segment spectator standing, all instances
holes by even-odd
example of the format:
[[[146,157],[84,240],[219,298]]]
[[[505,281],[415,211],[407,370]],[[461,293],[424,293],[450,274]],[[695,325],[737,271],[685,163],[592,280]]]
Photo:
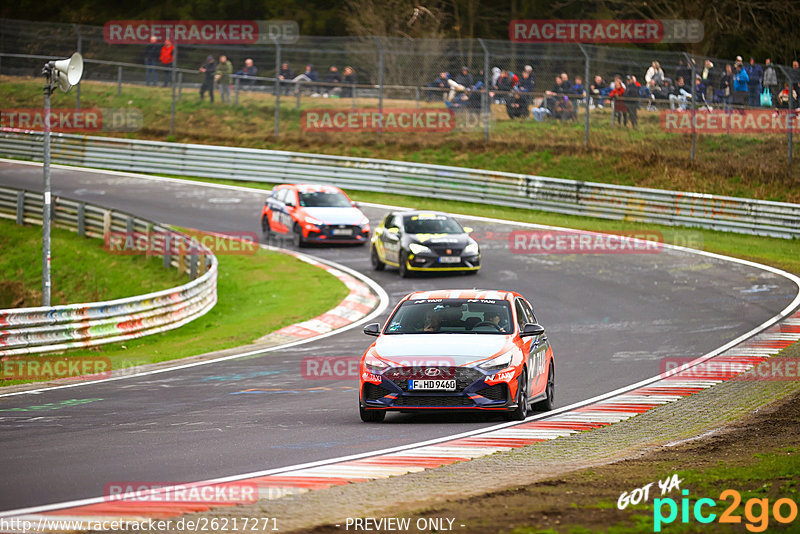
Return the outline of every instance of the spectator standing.
[[[358,79],[355,71],[352,66],[347,66],[344,68],[343,87],[342,96],[346,97],[350,97],[355,96],[354,94],[355,90],[353,86],[358,84]]]
[[[625,103],[627,110],[628,117],[631,123],[632,128],[636,129],[638,126],[638,108],[639,104],[638,102],[640,85],[632,75],[628,75],[626,79],[626,87],[624,95]]]
[[[159,59],[163,66],[168,67],[172,66],[174,55],[174,46],[170,39],[166,39],[163,46],[161,48],[159,55]],[[165,78],[163,86],[166,87],[168,84],[171,75],[165,73]]]
[[[506,103],[506,96],[510,95],[511,90],[514,88],[513,79],[507,70],[501,70],[500,76],[498,77],[496,85],[496,94],[498,98],[495,99],[495,104]]]
[[[714,81],[717,75],[714,65],[710,60],[706,59],[704,62],[704,66],[701,73],[702,84],[706,87],[706,92],[705,96],[706,102],[711,102],[713,99],[714,93]]]
[[[251,58],[246,58],[244,66],[241,70],[235,73],[236,76],[241,76],[241,83],[244,88],[251,87],[255,85],[255,80],[251,78],[255,78],[258,72],[258,68],[254,64],[254,60]]]
[[[613,104],[613,116],[612,118],[614,123],[625,124],[627,127],[627,116],[628,110],[624,98],[626,88],[619,76],[616,76],[614,83],[614,89],[610,92],[609,97]]]
[[[792,68],[790,72],[791,78],[790,82],[792,86],[793,91],[800,94],[800,63],[795,59],[792,63]]]
[[[150,41],[146,46],[144,52],[144,61],[146,68],[146,85],[151,86],[149,85],[158,86],[158,69],[153,68],[159,66],[160,52],[161,48],[156,37],[151,35]]]
[[[233,68],[232,64],[225,55],[221,55],[217,67],[217,71],[215,79],[219,84],[220,90],[220,96],[223,103],[230,103],[230,88],[232,79],[231,76],[233,72]]]
[[[749,76],[741,62],[736,62],[735,67],[736,71],[733,76],[733,104],[743,106],[747,104],[748,98],[748,84]]]
[[[334,95],[339,96],[341,92],[342,77],[337,68],[338,67],[331,65],[324,81],[327,83],[331,84],[323,88],[323,97],[327,98],[330,95]]]
[[[474,85],[473,77],[470,75],[467,67],[463,66],[458,74],[453,78],[448,80],[449,91],[447,99],[449,101],[453,100],[457,91],[462,92]]]
[[[764,88],[769,90],[773,107],[775,104],[778,91],[778,81],[777,72],[770,58],[766,58],[763,77],[763,84]]]
[[[723,103],[725,110],[733,103],[733,84],[734,80],[733,67],[730,63],[725,65],[725,71],[720,75],[719,87],[715,92],[713,102],[718,103]]]
[[[200,72],[204,73],[204,78],[200,90],[200,97],[202,101],[204,98],[204,94],[207,90],[209,92],[210,102],[214,103],[214,80],[216,72],[216,64],[213,56],[209,55],[206,59],[205,63],[199,68]]]
[[[748,76],[748,105],[751,107],[760,107],[760,95],[762,86],[763,70],[760,65],[756,64],[754,58],[750,56],[749,63],[745,68]]]

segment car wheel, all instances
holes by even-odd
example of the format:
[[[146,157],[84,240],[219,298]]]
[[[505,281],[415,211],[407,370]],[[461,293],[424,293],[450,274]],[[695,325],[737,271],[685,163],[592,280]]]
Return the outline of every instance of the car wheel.
[[[371,261],[372,266],[375,271],[383,271],[385,267],[385,263],[381,261],[376,249],[375,246],[372,246],[370,255]]]
[[[270,227],[268,215],[264,215],[263,214],[261,223],[263,236],[268,239],[271,237],[271,229]]]
[[[405,251],[401,251],[399,255],[399,264],[398,269],[399,273],[402,278],[407,278],[411,275],[407,267],[407,255]]]
[[[363,422],[376,423],[383,422],[386,414],[385,410],[367,410],[359,405],[360,417]]]
[[[293,229],[293,243],[295,248],[301,248],[305,246],[305,242],[302,235],[302,231],[299,225],[296,222]]]
[[[551,411],[554,407],[554,391],[555,387],[554,376],[554,365],[551,363],[549,368],[546,388],[545,390],[546,398],[535,405],[535,409],[538,411]]]
[[[516,401],[517,405],[516,409],[510,412],[506,413],[506,419],[510,421],[522,421],[527,417],[528,411],[528,404],[529,402],[527,388],[527,370],[523,368],[522,374],[520,375]]]

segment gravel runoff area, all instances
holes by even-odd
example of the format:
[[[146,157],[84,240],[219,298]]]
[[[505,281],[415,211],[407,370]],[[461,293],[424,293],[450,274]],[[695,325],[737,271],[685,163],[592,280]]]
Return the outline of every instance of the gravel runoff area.
[[[668,451],[678,458],[673,470],[694,468],[698,462],[716,461],[719,447],[713,442],[744,427],[748,441],[738,440],[745,449],[738,452],[751,456],[774,447],[776,435],[789,423],[800,428],[800,409],[788,410],[794,415],[787,421],[767,417],[783,412],[785,407],[800,405],[800,381],[757,381],[735,378],[698,393],[604,428],[583,432],[472,460],[421,472],[308,492],[243,506],[216,509],[203,513],[185,515],[185,519],[261,517],[275,518],[279,532],[345,533],[347,518],[365,518],[412,517],[412,527],[408,532],[419,532],[413,526],[418,517],[450,517],[455,519],[452,529],[455,533],[508,531],[522,525],[558,528],[562,515],[572,511],[569,502],[583,502],[579,485],[565,485],[564,478],[572,476],[585,481],[586,468],[621,466],[624,479],[629,462],[644,463],[646,472],[648,463],[658,461],[658,455]],[[530,512],[524,515],[522,523],[517,523],[503,506],[488,504],[507,494],[552,486],[568,496],[566,501],[548,513],[536,512],[535,501],[530,500]],[[800,343],[796,343],[773,358],[800,358]],[[661,472],[652,464],[650,482],[671,473]],[[631,481],[622,487],[633,491],[637,476],[631,471]],[[599,510],[586,510],[588,517],[600,516]],[[612,492],[605,496],[615,501],[621,492]],[[400,532],[372,528],[369,532]],[[790,432],[796,441],[800,441],[797,432]],[[610,525],[604,521],[594,526]]]

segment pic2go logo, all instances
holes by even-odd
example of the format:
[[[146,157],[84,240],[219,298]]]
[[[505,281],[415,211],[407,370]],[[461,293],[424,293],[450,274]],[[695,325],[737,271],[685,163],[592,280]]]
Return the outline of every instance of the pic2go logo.
[[[712,498],[700,498],[692,505],[688,497],[689,491],[684,488],[680,506],[673,498],[655,498],[654,503],[653,528],[655,532],[660,532],[663,525],[673,524],[680,512],[682,524],[690,523],[690,512],[696,521],[704,524],[713,523],[717,518],[717,514],[710,511],[719,504]],[[763,532],[769,527],[770,515],[779,523],[784,524],[792,523],[796,519],[798,512],[797,504],[789,498],[782,498],[775,501],[770,508],[770,500],[766,498],[751,498],[744,503],[745,528],[751,532]],[[742,523],[742,516],[735,513],[742,501],[740,491],[729,489],[720,493],[719,498],[722,501],[732,500],[730,504],[719,517],[718,523],[737,524]]]

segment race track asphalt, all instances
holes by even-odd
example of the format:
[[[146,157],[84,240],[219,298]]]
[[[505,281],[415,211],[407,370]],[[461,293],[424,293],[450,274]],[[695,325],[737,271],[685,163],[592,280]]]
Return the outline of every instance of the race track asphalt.
[[[358,417],[356,380],[308,380],[300,376],[300,360],[307,356],[359,356],[372,340],[355,329],[318,341],[266,354],[147,376],[10,397],[0,397],[0,449],[4,475],[0,478],[0,511],[103,495],[105,485],[124,481],[185,482],[286,466],[417,442],[495,424],[500,418],[482,415],[447,416],[391,414],[384,425],[362,424]],[[517,290],[532,300],[538,320],[546,327],[557,359],[557,406],[564,406],[659,374],[662,358],[699,356],[718,347],[769,319],[794,299],[796,288],[792,281],[757,268],[667,248],[656,254],[531,255],[510,253],[505,235],[518,226],[464,219],[474,229],[482,245],[483,267],[478,276],[429,276],[401,279],[394,270],[372,272],[366,247],[314,247],[303,251],[344,265],[370,276],[388,292],[392,306],[408,291],[443,288],[496,288]],[[266,194],[68,169],[52,168],[52,194],[120,209],[151,220],[215,232],[259,231],[259,216]],[[42,191],[42,167],[0,161],[0,186]],[[364,210],[375,226],[387,209],[367,206]],[[301,298],[314,298],[312,287]],[[58,269],[58,255],[53,256],[53,269]]]

